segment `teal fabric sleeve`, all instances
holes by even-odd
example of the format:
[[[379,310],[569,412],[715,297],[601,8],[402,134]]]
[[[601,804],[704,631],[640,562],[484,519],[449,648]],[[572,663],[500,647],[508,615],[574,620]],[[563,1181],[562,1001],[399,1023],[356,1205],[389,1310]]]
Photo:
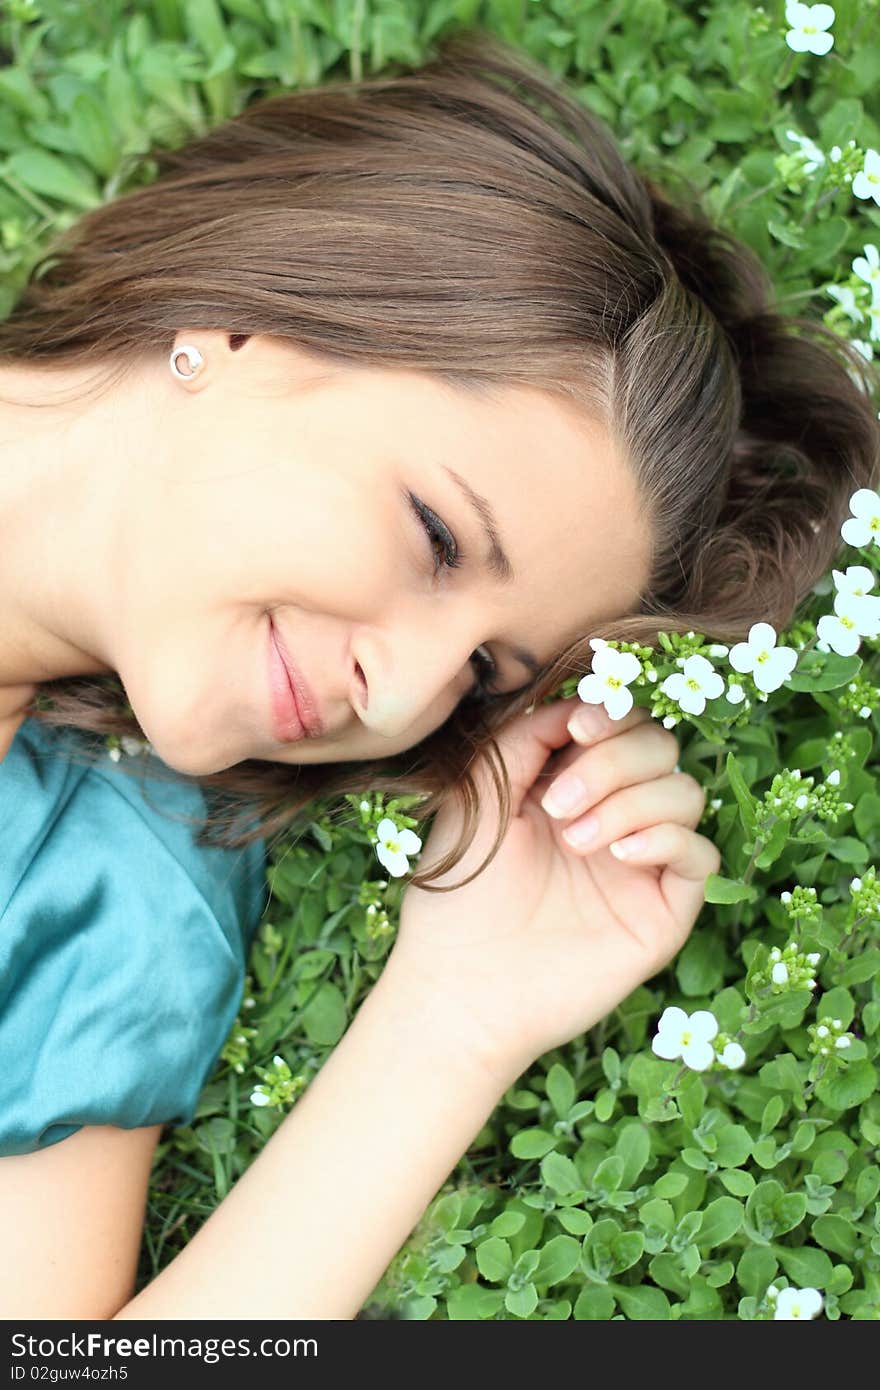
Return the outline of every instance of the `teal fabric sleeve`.
[[[241,1003],[248,951],[268,898],[264,839],[234,850],[195,845],[198,828],[175,818],[186,814],[201,820],[207,804],[200,788],[184,781],[145,780],[122,770],[106,754],[90,767],[65,758],[66,738],[82,737],[78,730],[54,729],[30,717],[20,726],[0,773],[0,1156],[34,1152],[64,1139],[85,1125],[138,1126],[191,1123],[200,1093],[215,1066]]]

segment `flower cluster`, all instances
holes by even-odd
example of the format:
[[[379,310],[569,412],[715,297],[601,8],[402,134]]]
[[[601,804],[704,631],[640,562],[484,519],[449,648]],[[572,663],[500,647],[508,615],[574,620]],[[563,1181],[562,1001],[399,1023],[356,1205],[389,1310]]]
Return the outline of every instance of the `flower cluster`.
[[[821,958],[819,952],[801,953],[794,941],[790,941],[784,948],[774,947],[770,950],[765,966],[756,968],[751,975],[751,983],[756,990],[767,989],[775,995],[791,990],[806,989],[812,990],[816,988],[815,972]]]
[[[815,1056],[829,1057],[833,1054],[839,1055],[849,1049],[853,1041],[853,1034],[845,1029],[840,1019],[824,1016],[816,1022],[807,1026],[810,1039],[807,1050]]]
[[[875,867],[871,865],[860,877],[854,877],[850,884],[851,900],[857,916],[870,919],[880,919],[880,883],[877,879]]]
[[[105,743],[108,750],[108,757],[115,762],[119,762],[123,752],[130,757],[152,753],[152,746],[149,741],[126,735],[119,736],[111,734],[106,736]]]
[[[240,1023],[233,1029],[226,1041],[221,1052],[221,1059],[227,1063],[238,1074],[242,1074],[250,1058],[250,1047],[259,1030]]]
[[[780,893],[780,900],[783,904],[791,921],[801,927],[809,928],[818,926],[822,917],[822,908],[819,904],[817,892],[812,886],[796,885],[792,891],[786,890]]]
[[[284,1058],[279,1055],[274,1055],[272,1068],[257,1068],[257,1074],[262,1077],[262,1083],[255,1086],[250,1095],[251,1104],[258,1107],[273,1106],[281,1108],[295,1100],[308,1084],[308,1077],[302,1072],[293,1074]]]

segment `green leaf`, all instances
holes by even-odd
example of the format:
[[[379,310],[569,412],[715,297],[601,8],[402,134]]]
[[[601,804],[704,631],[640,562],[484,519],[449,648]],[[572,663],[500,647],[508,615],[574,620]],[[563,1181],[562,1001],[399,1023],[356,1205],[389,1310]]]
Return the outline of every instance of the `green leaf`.
[[[756,1184],[755,1179],[750,1172],[735,1167],[726,1169],[717,1175],[725,1188],[736,1197],[748,1197],[754,1189]]]
[[[830,1108],[842,1111],[860,1104],[873,1094],[877,1086],[877,1071],[869,1059],[865,1058],[850,1063],[845,1070],[837,1074],[823,1077],[817,1082],[815,1090],[819,1099]]]
[[[623,1162],[618,1154],[611,1154],[600,1162],[594,1172],[591,1185],[594,1189],[609,1192],[617,1191],[622,1186]]]
[[[339,1041],[347,1027],[347,1015],[344,996],[338,986],[330,982],[324,982],[311,1002],[302,1013],[303,1026],[310,1041],[320,1045],[332,1045]]]
[[[756,828],[757,802],[749,790],[741,764],[732,751],[727,754],[726,765],[726,770],[729,783],[739,806],[741,822],[748,838],[753,840]]]
[[[610,1320],[614,1312],[615,1304],[614,1294],[605,1286],[587,1285],[581,1291],[575,1303],[573,1311],[573,1318],[577,1320]]]
[[[510,1141],[510,1151],[515,1157],[525,1159],[540,1158],[554,1149],[557,1142],[557,1137],[545,1130],[538,1128],[526,1128],[515,1134]]]
[[[490,1224],[489,1229],[491,1235],[499,1237],[507,1237],[517,1234],[525,1223],[525,1215],[521,1212],[508,1209],[499,1214]]]
[[[806,1213],[806,1198],[804,1194],[791,1192],[780,1197],[775,1204],[774,1213],[774,1225],[776,1234],[783,1234],[793,1229],[802,1222]]]
[[[12,176],[34,192],[57,200],[82,210],[87,210],[99,206],[102,200],[99,189],[92,175],[71,158],[63,159],[44,150],[32,148],[15,152],[8,157],[6,166]]]
[[[697,932],[692,934],[678,958],[676,964],[676,976],[683,994],[688,997],[704,996],[714,992],[722,986],[726,959],[726,946],[722,935],[705,932]]]
[[[528,1283],[520,1289],[507,1291],[504,1298],[504,1304],[508,1312],[517,1317],[526,1318],[531,1316],[538,1304],[538,1296],[534,1284]]]
[[[616,1152],[622,1162],[621,1187],[628,1189],[634,1186],[636,1180],[642,1172],[650,1157],[651,1147],[650,1135],[646,1126],[639,1121],[634,1120],[620,1129],[616,1144]]]
[[[761,1298],[777,1273],[778,1266],[776,1257],[771,1249],[757,1246],[748,1246],[737,1264],[737,1281],[745,1293],[756,1298]]]
[[[568,1235],[560,1234],[550,1239],[541,1249],[539,1263],[534,1272],[533,1279],[536,1285],[555,1284],[567,1279],[578,1266],[581,1254],[581,1243]]]
[[[583,1183],[579,1173],[571,1159],[558,1153],[550,1153],[542,1161],[540,1167],[544,1183],[553,1190],[561,1195],[567,1195],[583,1189]]]
[[[636,1264],[644,1252],[644,1235],[639,1231],[625,1231],[617,1235],[612,1242],[612,1267],[614,1273],[620,1273]]]
[[[824,1250],[813,1247],[790,1247],[774,1246],[774,1252],[790,1280],[800,1288],[809,1287],[825,1289],[831,1281],[833,1270],[832,1262]]]
[[[717,1134],[718,1145],[713,1157],[714,1161],[722,1167],[727,1168],[738,1167],[745,1163],[752,1151],[753,1141],[749,1132],[744,1126],[737,1124],[723,1125]]]
[[[689,1177],[679,1171],[669,1171],[657,1179],[652,1188],[653,1193],[658,1197],[669,1199],[679,1196],[688,1187]]]
[[[744,901],[754,901],[758,895],[758,888],[753,884],[748,884],[710,872],[706,879],[704,890],[705,901],[709,903],[722,904]]]
[[[513,1269],[513,1258],[510,1245],[505,1239],[493,1236],[483,1241],[476,1247],[475,1254],[477,1266],[482,1277],[493,1282],[507,1281]]]
[[[454,1287],[449,1294],[447,1302],[447,1312],[450,1320],[473,1320],[493,1318],[503,1305],[505,1293],[501,1290],[489,1289],[484,1286],[476,1284],[467,1284]]]
[[[699,1247],[713,1248],[724,1243],[740,1230],[744,1220],[745,1212],[742,1203],[729,1196],[720,1196],[709,1204],[704,1210],[702,1223],[696,1238]]]
[[[814,1221],[812,1227],[813,1238],[823,1247],[849,1260],[853,1258],[858,1239],[852,1223],[833,1213],[819,1215]]]
[[[669,1300],[661,1289],[645,1284],[634,1286],[627,1286],[612,1284],[615,1296],[628,1320],[668,1320],[672,1317]]]
[[[545,1085],[547,1095],[556,1112],[558,1118],[562,1119],[566,1118],[574,1102],[576,1093],[574,1081],[569,1071],[563,1066],[558,1063],[554,1063],[548,1072]]]
[[[815,648],[801,658],[798,665],[785,683],[787,690],[809,692],[836,689],[850,682],[859,671],[862,665],[862,660],[857,654],[849,657],[840,656],[835,653],[822,654]]]
[[[590,1230],[593,1224],[593,1218],[588,1212],[576,1207],[559,1209],[556,1213],[556,1218],[565,1230],[575,1235],[583,1236]]]

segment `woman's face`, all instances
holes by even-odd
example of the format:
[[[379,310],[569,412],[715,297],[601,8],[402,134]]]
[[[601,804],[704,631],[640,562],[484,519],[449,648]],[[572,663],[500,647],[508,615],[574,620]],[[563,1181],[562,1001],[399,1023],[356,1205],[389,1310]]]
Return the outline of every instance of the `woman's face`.
[[[117,427],[105,476],[114,478],[115,536],[105,555],[101,646],[107,666],[118,672],[140,724],[160,759],[190,776],[215,772],[249,758],[305,764],[385,757],[413,746],[441,725],[484,672],[474,650],[492,659],[497,692],[517,691],[533,678],[521,651],[543,665],[564,646],[632,608],[647,577],[649,543],[634,483],[599,427],[588,428],[576,410],[533,388],[499,389],[495,398],[468,395],[416,371],[329,366],[279,339],[255,334],[234,351],[226,333],[193,329],[178,333],[174,345],[196,344],[204,357],[203,369],[186,383],[171,376],[166,359],[145,368],[137,388],[125,387],[127,458],[120,458]],[[280,741],[273,723],[269,668],[270,616],[318,705],[325,732],[291,742]],[[484,563],[491,545],[467,489],[484,498],[515,576],[506,583]],[[458,566],[445,565],[443,531],[429,537],[419,507],[431,527],[446,527],[458,548]]]

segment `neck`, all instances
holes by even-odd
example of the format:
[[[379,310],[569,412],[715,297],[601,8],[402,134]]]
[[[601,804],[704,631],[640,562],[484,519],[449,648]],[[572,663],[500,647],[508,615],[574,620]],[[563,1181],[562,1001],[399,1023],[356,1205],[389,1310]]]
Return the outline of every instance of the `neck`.
[[[32,698],[39,682],[112,670],[102,643],[98,601],[112,583],[112,576],[101,572],[108,558],[109,496],[103,459],[112,455],[114,415],[111,398],[84,399],[84,389],[95,373],[8,365],[0,369],[0,594],[0,720],[11,716]]]

